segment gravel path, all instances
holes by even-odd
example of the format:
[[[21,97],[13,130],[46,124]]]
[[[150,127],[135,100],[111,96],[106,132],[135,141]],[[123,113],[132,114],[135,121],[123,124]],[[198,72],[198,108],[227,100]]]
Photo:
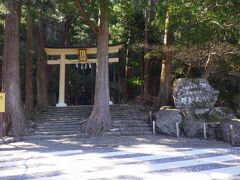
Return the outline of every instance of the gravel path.
[[[49,179],[53,180],[70,179],[142,179],[198,179],[240,179],[240,147],[232,147],[227,143],[219,141],[182,138],[174,138],[163,136],[148,136],[126,137],[96,137],[75,139],[39,140],[27,140],[6,145],[0,145],[0,179]]]

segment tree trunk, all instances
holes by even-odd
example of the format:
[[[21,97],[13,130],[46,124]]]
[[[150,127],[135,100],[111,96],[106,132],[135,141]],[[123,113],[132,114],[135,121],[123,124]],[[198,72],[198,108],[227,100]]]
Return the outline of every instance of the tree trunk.
[[[7,9],[8,9],[5,21],[4,47],[3,56],[3,78],[4,88],[6,92],[6,102],[5,125],[5,129],[8,124],[11,124],[11,129],[14,136],[19,137],[23,136],[24,134],[25,122],[25,118],[23,109],[23,105],[21,99],[20,85],[19,62],[19,31],[20,9],[21,5],[20,0],[7,0]]]
[[[145,25],[144,30],[144,62],[143,60],[144,64],[144,76],[143,97],[145,102],[148,101],[149,95],[148,83],[149,77],[148,71],[149,59],[147,58],[146,57],[148,49],[148,36],[149,24],[148,26],[149,20],[149,6],[146,6],[144,14]]]
[[[43,26],[40,20],[37,25],[37,107],[47,106],[49,105],[48,101],[47,92],[47,62],[45,56],[44,45]]]
[[[145,21],[144,36],[144,83],[143,94],[144,100],[145,102],[149,100],[149,61],[150,59],[146,57],[146,56],[148,52],[150,42],[149,41],[149,36],[151,36],[151,33],[149,33],[151,28],[151,24],[154,18],[154,8],[155,0],[147,0],[147,5],[145,9],[145,13],[144,17]]]
[[[91,83],[91,104],[94,104],[94,100],[95,90],[94,92],[95,83],[94,78],[95,80],[95,73],[96,71],[95,64],[91,64],[91,79],[93,79],[93,81]]]
[[[100,0],[100,25],[98,29],[97,38],[97,54],[96,73],[95,94],[94,101],[94,105],[93,110],[86,125],[86,127],[85,131],[90,135],[96,135],[101,133],[101,132],[109,130],[111,128],[112,124],[109,105],[110,96],[109,95],[109,81],[108,58],[108,48],[109,32],[108,28],[109,28],[108,20],[109,8],[109,1],[107,0]]]
[[[33,67],[31,51],[32,51],[32,40],[33,42],[32,35],[32,19],[30,9],[30,4],[28,4],[27,11],[27,28],[26,47],[26,57],[25,82],[25,96],[26,112],[27,118],[31,118],[33,114],[33,78]]]
[[[130,48],[131,36],[131,32],[129,29],[128,35],[127,46],[125,63],[125,75],[123,91],[123,102],[127,102],[128,96],[127,86],[128,82],[128,76],[129,72],[128,74],[129,66],[128,68],[129,60]]]
[[[170,49],[170,44],[169,21],[169,12],[168,10],[166,16],[165,20],[165,24],[164,43],[164,48],[161,72],[160,83],[160,92],[159,90],[160,105],[163,106],[168,105],[169,103],[171,92],[171,75],[172,57],[172,53]]]

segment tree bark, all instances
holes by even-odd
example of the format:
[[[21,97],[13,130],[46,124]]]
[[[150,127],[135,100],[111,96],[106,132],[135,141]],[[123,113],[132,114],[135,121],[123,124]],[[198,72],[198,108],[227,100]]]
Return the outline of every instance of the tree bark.
[[[47,91],[47,62],[45,56],[44,45],[43,26],[41,21],[39,21],[37,25],[37,107],[41,107],[50,105],[49,104],[48,102]]]
[[[109,1],[107,0],[101,0],[99,1],[100,7],[100,26],[98,27],[97,34],[97,54],[96,73],[95,94],[94,101],[94,105],[93,110],[87,122],[85,132],[89,134],[90,135],[96,135],[101,133],[101,132],[110,130],[112,124],[109,105],[110,98],[109,91],[109,81],[108,58],[108,51],[109,29],[108,19],[109,9]]]
[[[149,99],[149,61],[150,59],[146,57],[146,56],[148,52],[150,42],[149,41],[149,36],[151,36],[151,33],[149,33],[151,28],[151,22],[153,21],[154,17],[154,8],[155,0],[147,0],[147,5],[145,9],[145,20],[144,37],[144,80],[143,97],[145,102],[147,102]]]
[[[143,60],[144,64],[144,76],[143,97],[145,102],[147,102],[149,97],[149,93],[148,82],[149,78],[148,69],[149,59],[147,58],[146,57],[148,49],[149,44],[148,43],[148,37],[149,23],[148,25],[149,21],[149,6],[147,5],[145,9],[144,16],[145,23],[144,32],[144,61]]]
[[[19,29],[20,11],[21,5],[20,0],[7,0],[7,6],[8,12],[5,19],[5,29],[4,40],[3,63],[3,78],[4,88],[6,92],[6,102],[5,125],[5,129],[9,125],[11,125],[11,129],[13,134],[13,136],[20,137],[24,135],[25,121],[25,117],[23,109],[23,106],[21,98],[20,85],[19,62]]]
[[[161,72],[160,83],[159,97],[160,99],[160,106],[164,106],[169,104],[170,97],[171,93],[171,76],[172,58],[172,53],[170,49],[170,40],[169,23],[170,15],[169,17],[169,12],[168,10],[166,15],[165,22],[165,26],[164,41],[164,45],[163,56]]]
[[[25,98],[26,110],[26,114],[27,118],[31,118],[33,114],[33,78],[33,67],[31,51],[32,51],[32,40],[33,42],[32,35],[33,30],[32,25],[32,18],[30,10],[30,1],[28,1],[27,8],[27,28],[26,47],[26,58],[25,77]]]
[[[128,85],[128,77],[129,71],[128,73],[129,68],[128,65],[129,67],[129,62],[130,48],[131,36],[131,32],[129,29],[128,36],[127,45],[126,49],[126,53],[125,66],[125,75],[124,80],[123,95],[123,102],[127,102],[128,98],[127,83]]]

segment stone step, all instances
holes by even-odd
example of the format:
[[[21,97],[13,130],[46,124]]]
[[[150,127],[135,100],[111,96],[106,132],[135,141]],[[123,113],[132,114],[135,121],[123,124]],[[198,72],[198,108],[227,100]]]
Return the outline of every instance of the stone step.
[[[42,114],[36,116],[38,117],[49,118],[53,118],[68,117],[89,117],[90,116],[90,112],[89,114],[82,114],[78,113],[78,114],[73,113],[71,114]]]
[[[69,133],[73,132],[77,132],[81,131],[81,127],[80,126],[78,127],[54,127],[56,128],[52,127],[46,128],[42,127],[38,127],[34,130],[36,130],[36,132],[42,132],[40,133],[49,132],[68,132],[66,133],[71,132]],[[115,131],[123,132],[126,131],[134,131],[138,132],[145,131],[151,131],[151,127],[147,126],[137,127],[130,127],[128,126],[124,127],[120,127],[114,126],[111,128]]]
[[[79,122],[66,122],[58,123],[50,122],[46,122],[44,123],[36,124],[35,127],[54,127],[52,128],[59,127],[64,127],[67,126],[65,127],[72,126],[81,126],[81,123]]]
[[[152,132],[151,131],[147,131],[145,132],[105,132],[104,131],[103,136],[132,136],[147,135],[152,135]]]
[[[58,131],[54,130],[56,131],[38,131],[33,133],[33,135],[69,135],[80,134],[81,133],[80,129],[79,131],[68,131],[66,130],[62,131]]]
[[[39,120],[37,121],[42,122],[46,122],[46,120],[53,122],[66,122],[77,121],[81,121],[87,119],[89,118],[87,117],[74,117],[70,118],[66,117],[61,117],[57,118],[57,117],[52,118],[54,117],[50,118],[41,118],[43,117],[37,119]],[[144,119],[138,118],[139,119],[135,118],[137,119],[126,117],[127,118],[121,117],[122,118],[112,117],[112,121],[115,122],[119,121],[120,123],[120,121],[123,122],[145,122],[147,121],[145,117]]]
[[[112,132],[138,132],[147,131],[151,131],[151,128],[149,127],[130,127],[132,128],[127,127],[123,128],[119,128],[113,127],[111,131]]]
[[[80,128],[81,127],[80,123],[79,125],[64,125],[66,126],[62,125],[52,125],[48,126],[42,125],[38,125],[34,128],[37,129],[73,129]]]
[[[48,112],[44,113],[36,114],[39,115],[48,117],[51,116],[70,116],[81,115],[79,116],[85,115],[89,115],[92,113],[90,112],[65,112],[67,113],[63,112],[59,113],[57,112],[55,113],[51,112]],[[131,113],[120,113],[118,114],[114,112],[109,113],[113,116],[120,117],[124,116],[133,117],[137,117],[146,116],[146,114],[144,113],[135,112],[130,114]]]
[[[81,122],[46,122],[36,125],[36,128],[62,128],[66,127],[67,128],[71,128],[80,127],[82,125]],[[113,127],[149,127],[151,126],[147,123],[141,122],[135,123],[137,122],[132,123],[130,122],[122,123],[124,122],[119,122],[117,123],[113,122]]]
[[[57,116],[55,115],[49,116],[45,116],[39,115],[37,119],[43,120],[46,119],[54,119],[52,120],[64,119],[78,118],[79,119],[83,118],[87,118],[91,115],[71,115],[73,116],[65,115],[61,115]],[[127,116],[123,115],[119,116],[112,115],[112,117],[111,115],[112,119],[117,119],[126,120],[124,119],[128,120],[126,119],[132,120],[130,119],[137,120],[143,120],[147,119],[147,116],[138,116],[140,117]]]
[[[59,111],[53,111],[47,112],[47,111],[45,112],[39,112],[35,114],[40,115],[46,115],[48,114],[53,115],[66,114],[70,115],[68,114],[91,114],[91,111],[68,111],[64,112],[62,111],[57,112]],[[147,112],[143,112],[145,113],[136,111],[129,113],[131,112],[124,112],[120,113],[118,112],[114,112],[114,110],[111,110],[110,112],[111,114],[115,114],[116,116],[127,115],[133,116],[137,114],[135,113],[139,114],[146,115]],[[117,109],[116,111],[118,111]]]
[[[59,137],[61,138],[68,137],[72,138],[80,136],[79,134],[84,134],[80,132],[81,128],[81,122],[89,117],[91,113],[93,106],[71,106],[59,108],[53,107],[43,108],[39,110],[35,119],[35,132],[33,138],[40,139],[55,138]],[[123,105],[114,105],[110,107],[111,114],[112,118],[113,127],[111,132],[102,133],[104,135],[117,136],[130,136],[148,134],[148,135],[152,134],[152,130],[150,126],[147,121],[148,113],[146,108],[140,105]]]
[[[90,110],[89,112],[84,112],[80,111],[74,112],[69,111],[67,112],[51,112],[39,113],[36,115],[46,116],[57,115],[55,116],[68,115],[90,115],[91,114]]]
[[[133,126],[125,125],[113,125],[113,128],[150,128],[148,127],[152,128],[148,125],[143,125],[139,126],[141,125],[135,126],[131,125]]]
[[[65,113],[69,114],[71,113],[78,114],[82,113],[80,114],[87,114],[91,113],[91,110],[70,110],[66,111],[44,111],[36,113],[38,114],[61,114]],[[110,110],[110,113],[113,113],[117,115],[123,115],[121,114],[128,115],[134,115],[136,113],[143,114],[147,113],[146,112],[134,111],[131,112],[127,110],[126,111],[120,110]],[[113,112],[115,111],[121,111],[119,112]]]
[[[52,122],[59,123],[64,122],[68,123],[75,122],[73,123],[77,122],[80,122],[84,120],[86,118],[77,118],[79,119],[75,118],[74,119],[72,118],[65,118],[67,119],[63,118],[61,119],[39,119],[39,122],[42,123]]]
[[[126,120],[118,119],[112,119],[112,122],[116,124],[123,124],[121,123],[126,124],[126,123],[133,124],[140,124],[138,123],[143,124],[147,123],[147,121],[146,120],[142,120],[130,119],[124,119]]]
[[[77,123],[56,123],[58,124],[54,123],[46,123],[38,124],[34,127],[37,128],[56,128],[65,127],[67,128],[74,127],[72,128],[76,127],[80,127],[81,125],[79,122]]]
[[[76,139],[89,137],[88,135],[79,133],[78,134],[64,135],[36,135],[24,136],[23,139],[26,140],[44,140],[55,139],[53,140],[58,139],[65,139],[65,138],[67,139],[78,138]]]

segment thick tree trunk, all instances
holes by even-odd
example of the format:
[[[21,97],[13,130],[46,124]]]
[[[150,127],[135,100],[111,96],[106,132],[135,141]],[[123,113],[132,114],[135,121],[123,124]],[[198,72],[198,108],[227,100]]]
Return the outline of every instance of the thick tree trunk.
[[[101,133],[101,132],[109,130],[111,128],[112,124],[109,105],[110,96],[109,95],[109,81],[108,58],[108,48],[109,32],[108,28],[109,28],[108,20],[109,6],[109,1],[105,0],[100,0],[100,25],[98,29],[97,38],[97,54],[96,73],[95,94],[94,101],[94,105],[93,110],[86,125],[86,127],[85,131],[90,135],[96,135]]]
[[[154,8],[155,0],[147,0],[147,5],[145,9],[145,20],[144,37],[144,83],[143,94],[144,100],[146,103],[149,99],[149,61],[150,59],[146,57],[146,56],[148,52],[150,42],[149,38],[150,40],[151,33],[149,33],[152,28],[151,27],[151,22],[153,21],[154,17]]]
[[[160,82],[160,90],[159,95],[161,103],[159,104],[162,106],[168,105],[171,93],[171,70],[172,62],[171,64],[172,57],[172,53],[170,52],[164,52],[164,59],[162,61],[162,66]]]
[[[148,5],[145,9],[144,20],[145,20],[144,37],[144,80],[143,93],[143,97],[145,102],[148,101],[149,97],[149,90],[148,86],[149,76],[148,71],[149,59],[147,58],[146,57],[148,50],[148,36],[149,24],[148,26],[149,20],[149,9]]]
[[[47,106],[49,105],[48,101],[47,92],[47,62],[45,56],[44,46],[43,27],[43,26],[40,20],[37,25],[37,107],[46,106]]]
[[[33,114],[32,115],[33,111],[33,67],[31,51],[32,51],[32,40],[33,42],[32,35],[32,19],[30,11],[30,7],[28,7],[27,18],[27,28],[26,47],[26,57],[25,82],[25,96],[26,112],[27,118],[31,118]]]
[[[172,57],[172,53],[170,49],[170,44],[169,21],[169,12],[167,12],[165,21],[165,25],[164,42],[164,53],[162,63],[161,73],[160,82],[159,96],[160,100],[160,104],[161,106],[168,105],[169,103],[171,92],[171,75]]]
[[[95,66],[95,64],[92,64],[91,67],[91,77],[93,80],[91,83],[91,104],[94,104],[94,100],[95,90],[94,92],[95,84],[95,80],[94,82],[96,69]]]
[[[4,45],[3,58],[3,78],[4,88],[6,92],[6,103],[5,124],[5,128],[11,124],[11,129],[14,136],[19,137],[23,136],[24,134],[25,122],[25,118],[23,109],[23,105],[21,99],[20,85],[19,62],[19,31],[20,9],[20,0],[7,0],[7,6],[8,12],[6,16],[5,23]]]

